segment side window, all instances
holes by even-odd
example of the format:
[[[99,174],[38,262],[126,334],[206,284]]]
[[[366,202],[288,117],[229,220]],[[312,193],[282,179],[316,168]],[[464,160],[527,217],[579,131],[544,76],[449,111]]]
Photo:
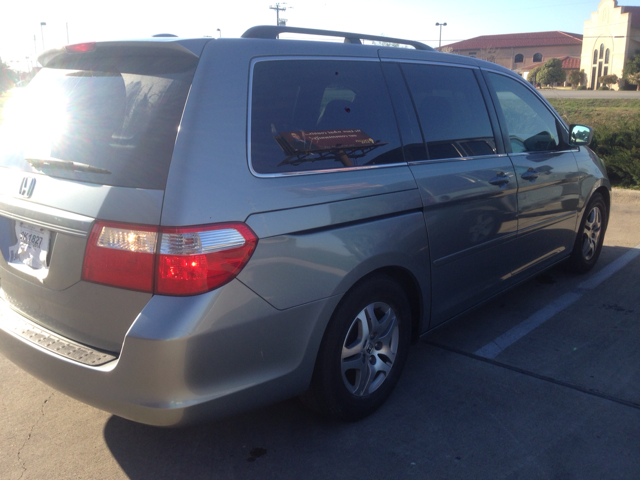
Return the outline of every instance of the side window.
[[[269,60],[255,63],[253,71],[250,151],[254,172],[266,174],[299,172],[396,163],[404,161],[398,130],[379,62],[326,60]]]
[[[556,150],[560,145],[556,119],[540,100],[522,84],[503,75],[488,73],[491,84],[496,93],[501,111],[509,134],[511,148],[513,153]]]
[[[410,64],[404,64],[402,68],[417,111],[428,153],[429,159],[437,159],[491,155],[495,154],[495,141],[487,109],[473,71],[469,69],[443,66]]]

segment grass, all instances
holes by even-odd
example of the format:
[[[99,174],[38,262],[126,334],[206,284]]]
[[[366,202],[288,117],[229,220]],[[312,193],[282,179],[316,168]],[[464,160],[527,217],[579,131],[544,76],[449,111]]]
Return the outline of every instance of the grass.
[[[593,127],[595,132],[594,140],[591,147],[605,162],[610,179],[614,185],[627,188],[640,188],[640,99],[577,99],[556,98],[548,100],[568,124],[584,124]]]
[[[635,122],[640,122],[640,99],[581,99],[559,98],[547,99],[556,110],[569,124],[576,123],[588,125],[592,127],[597,131],[598,127],[605,125],[612,126],[626,121]]]

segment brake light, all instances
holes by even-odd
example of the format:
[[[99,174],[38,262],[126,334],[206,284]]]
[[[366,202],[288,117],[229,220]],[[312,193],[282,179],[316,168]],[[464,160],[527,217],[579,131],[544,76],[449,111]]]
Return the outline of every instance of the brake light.
[[[166,228],[162,230],[156,285],[156,292],[160,294],[177,295],[191,295],[205,292],[219,287],[229,282],[239,273],[249,260],[258,241],[255,235],[246,225],[238,223],[202,227],[178,228]]]
[[[83,280],[124,288],[166,295],[194,295],[218,288],[235,278],[251,257],[257,243],[257,238],[250,228],[242,223],[230,223],[204,226],[176,228],[137,226],[107,222],[97,222],[90,236],[83,268]]]
[[[67,52],[74,53],[82,53],[87,52],[94,51],[96,47],[96,42],[87,42],[78,44],[68,45],[64,47]]]

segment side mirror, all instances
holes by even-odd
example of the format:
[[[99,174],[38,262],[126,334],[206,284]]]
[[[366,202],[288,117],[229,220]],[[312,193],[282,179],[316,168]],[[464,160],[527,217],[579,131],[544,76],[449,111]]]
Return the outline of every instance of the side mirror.
[[[594,133],[592,128],[587,126],[576,124],[571,124],[570,127],[570,139],[569,144],[574,147],[579,146],[589,146],[592,141]]]

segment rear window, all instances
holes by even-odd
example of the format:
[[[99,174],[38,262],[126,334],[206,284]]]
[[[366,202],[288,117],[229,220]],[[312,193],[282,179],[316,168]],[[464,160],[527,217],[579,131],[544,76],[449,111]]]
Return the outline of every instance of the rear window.
[[[398,131],[386,86],[378,62],[329,60],[274,60],[258,62],[254,65],[251,110],[251,163],[255,172],[263,174],[285,173],[389,164],[404,161]]]
[[[176,136],[195,67],[194,63],[159,57],[102,57],[83,68],[44,68],[18,96],[10,107],[0,131],[0,166],[98,184],[150,189],[164,189]]]

